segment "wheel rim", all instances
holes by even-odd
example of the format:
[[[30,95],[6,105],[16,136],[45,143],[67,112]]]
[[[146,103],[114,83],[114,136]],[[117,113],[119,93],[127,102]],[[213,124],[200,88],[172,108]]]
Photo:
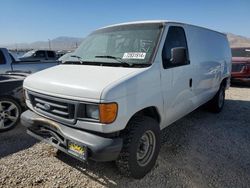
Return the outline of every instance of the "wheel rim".
[[[5,100],[7,101],[0,101],[0,130],[7,129],[13,126],[14,126],[18,119],[19,115],[19,110],[17,106],[13,102],[9,101]]]
[[[151,160],[154,153],[155,148],[156,144],[156,139],[155,135],[152,131],[148,130],[142,136],[139,141],[139,144],[137,150],[137,161],[140,166],[144,166],[148,164]]]
[[[219,108],[222,108],[224,101],[224,94],[223,89],[221,89],[219,95]]]

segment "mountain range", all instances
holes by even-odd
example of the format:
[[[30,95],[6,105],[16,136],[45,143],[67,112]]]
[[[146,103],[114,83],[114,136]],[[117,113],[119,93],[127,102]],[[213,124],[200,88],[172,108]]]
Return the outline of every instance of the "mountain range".
[[[51,40],[45,41],[38,41],[30,43],[25,43],[9,44],[2,46],[12,50],[19,49],[49,49],[49,48],[53,50],[73,50],[77,48],[81,43],[83,40],[83,38],[69,37],[65,36],[61,36]]]
[[[250,47],[250,38],[244,37],[245,36],[236,35],[231,33],[227,33],[227,36],[231,47]]]
[[[85,38],[80,38],[63,36],[62,37],[58,37],[52,40],[44,41],[39,41],[31,43],[25,43],[11,44],[2,46],[0,47],[5,47],[12,50],[19,49],[49,49],[49,45],[52,50],[73,50],[77,48],[81,43],[84,39]],[[243,36],[237,35],[230,33],[226,33],[231,47],[250,47],[250,38],[245,37]]]

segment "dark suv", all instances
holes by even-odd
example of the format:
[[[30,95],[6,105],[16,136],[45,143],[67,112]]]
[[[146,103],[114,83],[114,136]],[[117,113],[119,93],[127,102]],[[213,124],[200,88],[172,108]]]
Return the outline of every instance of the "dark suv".
[[[239,82],[250,83],[250,46],[249,48],[245,47],[241,47],[239,48],[232,48],[232,71],[231,80],[234,84],[234,82]]]
[[[23,81],[28,74],[19,72],[10,72],[12,73],[0,74],[0,132],[6,131],[13,128],[16,124],[17,126],[20,116],[21,112],[25,109],[25,101],[23,91]]]

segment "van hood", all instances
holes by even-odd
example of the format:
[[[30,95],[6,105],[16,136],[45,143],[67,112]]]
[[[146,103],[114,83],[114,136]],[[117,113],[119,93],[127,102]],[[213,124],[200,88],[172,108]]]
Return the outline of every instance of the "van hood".
[[[131,74],[135,74],[139,72],[143,71],[144,68],[138,68],[116,67],[101,66],[81,65],[59,65],[48,69],[38,72],[27,77],[24,82],[24,88],[37,92],[40,92],[46,94],[50,94],[73,99],[91,99],[100,100],[103,89],[113,83]]]

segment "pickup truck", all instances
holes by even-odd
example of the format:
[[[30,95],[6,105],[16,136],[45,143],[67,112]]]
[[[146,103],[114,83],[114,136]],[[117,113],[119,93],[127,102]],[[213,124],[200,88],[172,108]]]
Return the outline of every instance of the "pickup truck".
[[[33,50],[29,51],[23,55],[23,56],[19,58],[22,61],[34,61],[41,60],[45,61],[45,60],[47,61],[54,60],[54,61],[58,59],[56,52],[52,50]]]
[[[241,83],[250,84],[250,47],[240,47],[236,48],[232,48],[232,70],[231,79],[232,83]]]
[[[17,60],[10,54],[6,48],[0,48],[0,74],[1,74],[12,71],[17,71],[29,73],[32,73],[45,69],[59,64],[59,61],[54,60],[52,61],[42,61],[38,60],[22,61]]]
[[[161,130],[194,110],[205,103],[211,111],[217,113],[223,109],[225,98],[225,90],[229,87],[231,70],[231,52],[227,38],[225,34],[200,27],[176,22],[164,21],[143,21],[113,25],[99,29],[90,34],[76,50],[62,64],[31,75],[24,80],[24,87],[27,107],[30,109],[21,114],[21,122],[26,127],[29,134],[52,145],[62,151],[82,161],[90,160],[101,161],[115,161],[119,170],[122,174],[136,178],[143,178],[154,166],[161,147]]]

